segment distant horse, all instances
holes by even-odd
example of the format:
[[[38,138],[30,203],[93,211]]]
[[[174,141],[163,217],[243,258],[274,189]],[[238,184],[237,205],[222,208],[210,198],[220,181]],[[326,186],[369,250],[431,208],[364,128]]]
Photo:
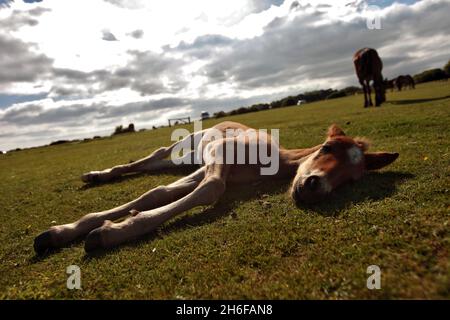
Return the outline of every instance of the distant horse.
[[[403,89],[401,88],[406,88],[415,89],[415,82],[413,78],[409,75],[399,75],[395,80],[395,87],[400,91]]]
[[[387,77],[384,81],[384,85],[385,89],[391,89],[391,93],[392,92],[394,91],[395,83],[395,79],[388,80]]]
[[[372,106],[370,81],[373,80],[375,93],[375,105],[379,106],[386,100],[385,95],[385,90],[383,81],[382,70],[383,64],[376,50],[371,48],[364,48],[359,50],[354,54],[353,59],[356,73],[359,81],[363,88],[364,94],[364,108]]]

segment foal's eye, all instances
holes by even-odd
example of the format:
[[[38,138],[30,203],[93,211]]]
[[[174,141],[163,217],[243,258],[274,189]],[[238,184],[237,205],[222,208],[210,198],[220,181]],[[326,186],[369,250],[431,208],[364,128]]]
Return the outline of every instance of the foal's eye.
[[[326,144],[324,145],[323,145],[320,151],[322,153],[330,153],[332,150],[331,146]]]

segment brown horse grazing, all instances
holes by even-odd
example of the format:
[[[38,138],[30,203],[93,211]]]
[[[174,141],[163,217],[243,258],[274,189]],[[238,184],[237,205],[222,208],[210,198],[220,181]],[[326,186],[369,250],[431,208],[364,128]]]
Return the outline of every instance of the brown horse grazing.
[[[380,169],[397,159],[399,153],[367,153],[368,144],[367,140],[346,136],[340,128],[333,124],[329,129],[325,142],[311,148],[301,149],[285,149],[278,145],[271,135],[263,131],[257,131],[239,123],[226,121],[218,124],[211,128],[198,131],[167,147],[160,148],[147,157],[140,160],[101,171],[93,171],[82,175],[83,182],[109,181],[122,175],[134,172],[144,172],[181,165],[172,159],[164,159],[174,155],[174,151],[183,143],[190,149],[183,158],[199,157],[201,167],[193,173],[166,186],[158,186],[132,201],[110,210],[87,214],[76,222],[52,227],[35,238],[34,247],[36,253],[41,254],[51,248],[60,248],[81,237],[86,237],[85,250],[89,252],[101,248],[110,248],[153,231],[164,222],[194,207],[214,204],[222,195],[227,187],[231,188],[237,184],[250,186],[254,181],[271,181],[277,178],[292,178],[290,193],[296,204],[322,201],[337,187],[349,181],[360,179],[366,171]],[[267,175],[261,171],[269,165],[259,157],[252,162],[251,152],[262,145],[266,145],[277,162],[277,170]],[[233,146],[238,152],[228,159],[229,146]],[[236,160],[240,151],[245,152],[241,162]],[[240,133],[236,135],[229,135],[230,131]],[[127,217],[120,222],[111,222]]]
[[[385,95],[385,90],[383,81],[382,70],[383,64],[376,50],[369,48],[363,48],[356,52],[353,57],[353,61],[358,79],[363,88],[364,94],[364,107],[372,106],[370,81],[373,80],[375,93],[375,105],[379,106],[386,100]]]
[[[406,88],[415,89],[415,82],[413,78],[409,75],[401,75],[397,77],[394,82],[395,87],[400,91],[403,89],[401,88]]]

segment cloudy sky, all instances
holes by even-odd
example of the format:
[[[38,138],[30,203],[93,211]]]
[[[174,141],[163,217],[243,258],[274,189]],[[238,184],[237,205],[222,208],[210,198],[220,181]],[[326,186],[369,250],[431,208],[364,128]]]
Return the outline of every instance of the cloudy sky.
[[[181,116],[198,117],[202,110],[213,112],[232,109],[258,102],[268,102],[287,95],[320,88],[341,88],[348,85],[357,85],[351,58],[356,49],[367,46],[377,48],[384,62],[384,75],[389,78],[402,73],[415,73],[431,67],[442,67],[450,57],[450,0],[395,1],[333,0],[193,0],[189,1],[159,0],[40,0],[0,0],[0,150],[46,144],[54,140],[89,137],[110,134],[116,125],[133,122],[138,128],[167,123],[167,118]],[[366,22],[375,15],[381,19],[381,30],[369,30]]]

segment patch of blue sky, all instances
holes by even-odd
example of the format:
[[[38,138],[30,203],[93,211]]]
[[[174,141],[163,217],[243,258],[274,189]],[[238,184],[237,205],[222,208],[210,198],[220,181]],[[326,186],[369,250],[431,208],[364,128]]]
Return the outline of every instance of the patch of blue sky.
[[[17,103],[30,102],[44,99],[47,97],[48,93],[41,93],[37,94],[26,95],[6,94],[0,94],[0,109],[5,109],[10,106]]]

